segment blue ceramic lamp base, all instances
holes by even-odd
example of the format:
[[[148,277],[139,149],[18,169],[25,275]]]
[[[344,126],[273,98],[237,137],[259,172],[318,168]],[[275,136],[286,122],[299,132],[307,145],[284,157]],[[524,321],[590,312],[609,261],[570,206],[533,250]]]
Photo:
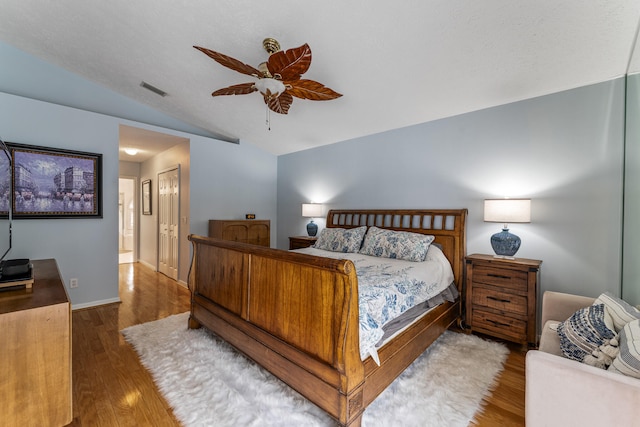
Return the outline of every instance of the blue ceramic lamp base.
[[[503,228],[502,231],[491,236],[491,245],[497,257],[502,258],[513,259],[521,244],[521,239],[517,235],[511,234],[507,228]]]
[[[317,235],[318,227],[312,220],[307,224],[307,231],[308,235],[312,237]]]

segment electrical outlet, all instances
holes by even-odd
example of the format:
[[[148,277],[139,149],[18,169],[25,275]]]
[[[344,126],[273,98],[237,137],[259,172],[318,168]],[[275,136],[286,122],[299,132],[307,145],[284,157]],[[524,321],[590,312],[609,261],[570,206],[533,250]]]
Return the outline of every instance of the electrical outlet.
[[[77,288],[78,286],[78,279],[76,278],[71,278],[70,281],[70,288]]]

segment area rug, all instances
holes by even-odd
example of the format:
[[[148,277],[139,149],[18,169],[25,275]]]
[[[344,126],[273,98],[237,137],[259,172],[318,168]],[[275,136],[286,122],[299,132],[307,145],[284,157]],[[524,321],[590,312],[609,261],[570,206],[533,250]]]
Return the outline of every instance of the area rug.
[[[218,337],[204,329],[192,330],[187,328],[188,312],[159,320],[126,328],[122,332],[125,338],[135,349],[176,416],[185,427],[234,426],[332,426],[336,423],[324,412],[262,368],[236,351]],[[484,340],[476,336],[447,331],[373,402],[364,412],[362,424],[367,427],[400,425],[405,426],[466,427],[480,408],[483,397],[490,392],[509,352],[505,345]]]

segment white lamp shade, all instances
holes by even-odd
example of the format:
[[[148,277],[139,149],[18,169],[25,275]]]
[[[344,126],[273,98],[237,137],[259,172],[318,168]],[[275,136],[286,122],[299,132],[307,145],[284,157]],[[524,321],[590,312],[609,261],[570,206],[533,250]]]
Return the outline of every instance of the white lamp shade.
[[[486,199],[484,202],[484,222],[513,223],[527,223],[531,222],[531,199]]]
[[[323,206],[324,205],[320,204],[310,203],[312,204],[302,204],[302,216],[305,217],[313,218],[322,217],[323,215]]]

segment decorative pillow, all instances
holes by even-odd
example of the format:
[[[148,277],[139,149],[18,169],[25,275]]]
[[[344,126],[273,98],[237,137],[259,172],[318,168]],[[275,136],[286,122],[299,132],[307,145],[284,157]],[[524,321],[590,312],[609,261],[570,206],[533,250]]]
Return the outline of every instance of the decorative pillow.
[[[625,325],[619,335],[619,354],[613,361],[608,370],[640,379],[640,320],[634,320]]]
[[[348,229],[338,228],[326,228],[322,230],[313,248],[335,252],[352,253],[357,253],[361,247],[362,241],[367,229],[366,225],[355,228]]]
[[[617,337],[612,321],[603,304],[594,304],[594,305],[579,309],[568,319],[558,325],[557,330],[560,340],[561,349],[565,357],[605,369],[611,362],[610,350],[615,353],[618,349],[609,349],[608,346],[616,347],[617,343]]]
[[[593,304],[604,304],[607,311],[612,319],[616,332],[620,332],[626,324],[636,319],[640,319],[640,311],[626,302],[610,293],[611,292],[605,292],[598,297]]]
[[[372,226],[367,232],[360,253],[367,255],[405,260],[419,262],[424,261],[428,250],[435,237],[431,235],[382,229]]]

